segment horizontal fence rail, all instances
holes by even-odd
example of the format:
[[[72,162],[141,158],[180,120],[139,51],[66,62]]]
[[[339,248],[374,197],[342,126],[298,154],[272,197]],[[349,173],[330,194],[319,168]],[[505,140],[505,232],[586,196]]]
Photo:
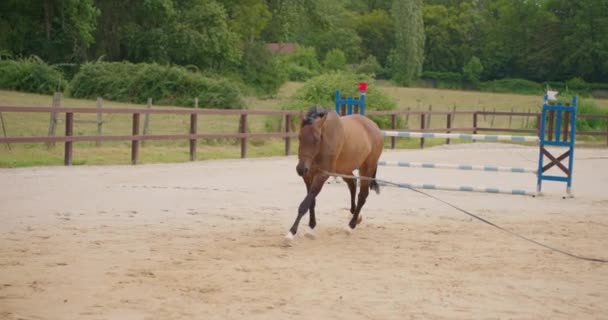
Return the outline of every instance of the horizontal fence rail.
[[[519,173],[529,173],[536,174],[537,170],[535,169],[519,167],[494,166],[490,165],[474,165],[458,164],[436,163],[409,162],[401,161],[388,161],[382,160],[377,164],[380,166],[395,166],[400,167],[423,168],[451,169],[455,170],[474,171],[506,172]]]
[[[52,144],[58,142],[65,143],[65,164],[72,164],[73,142],[94,141],[98,143],[102,141],[130,141],[132,145],[132,162],[137,164],[140,143],[151,140],[188,140],[190,147],[190,160],[196,160],[196,147],[199,139],[240,139],[241,157],[246,158],[248,141],[253,138],[271,139],[272,138],[285,139],[285,155],[291,154],[291,139],[297,136],[297,128],[292,128],[293,123],[302,116],[302,111],[235,109],[231,110],[171,108],[123,108],[109,107],[103,108],[87,107],[5,106],[0,106],[0,113],[29,113],[64,114],[65,130],[63,135],[33,136],[9,136],[5,119],[1,122],[4,135],[0,137],[0,144],[5,144],[11,149],[10,143],[43,143]],[[447,144],[453,139],[500,141],[538,142],[539,129],[529,127],[526,119],[526,128],[503,128],[491,126],[481,126],[479,120],[487,116],[503,116],[508,117],[517,116],[538,121],[541,113],[533,112],[458,111],[412,111],[408,110],[380,111],[368,110],[367,115],[389,118],[391,131],[384,131],[384,135],[390,138],[390,148],[396,148],[396,137],[420,138],[420,148],[424,147],[425,138],[443,138]],[[73,124],[83,121],[74,119],[75,114],[129,114],[133,117],[131,135],[105,135],[99,130],[97,135],[77,135]],[[145,121],[150,114],[184,115],[190,117],[190,124],[184,133],[172,134],[147,134]],[[238,132],[230,133],[201,133],[200,118],[205,115],[230,116],[239,116],[236,125]],[[281,132],[268,132],[250,133],[248,123],[250,116],[279,116],[283,118]],[[412,128],[409,132],[399,131],[397,118],[405,118],[408,122],[419,120],[420,128]],[[608,125],[604,131],[577,131],[577,136],[605,137],[608,146]],[[528,134],[528,136],[512,136],[492,134],[477,134],[478,131]],[[578,114],[578,118],[608,119],[608,115]],[[464,119],[473,126],[453,126],[457,117],[462,124]],[[442,116],[445,120],[444,127],[437,125]],[[143,133],[140,129],[140,121],[144,124]],[[140,120],[142,114],[147,118]],[[431,126],[431,116],[434,124]]]

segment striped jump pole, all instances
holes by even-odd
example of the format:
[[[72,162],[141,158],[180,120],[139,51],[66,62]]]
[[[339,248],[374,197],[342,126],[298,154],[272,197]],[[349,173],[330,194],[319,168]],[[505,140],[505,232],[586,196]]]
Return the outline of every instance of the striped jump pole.
[[[506,189],[487,187],[461,186],[440,185],[430,184],[412,184],[406,183],[384,184],[380,181],[379,183],[382,185],[402,188],[413,189],[440,190],[455,191],[474,192],[487,193],[506,194],[515,195],[536,196],[535,192],[519,189]]]
[[[539,142],[539,137],[535,136],[490,135],[480,134],[437,133],[417,132],[385,131],[381,131],[384,136],[415,138],[430,138],[453,139],[475,140],[498,141],[529,142]],[[537,170],[528,168],[480,165],[446,164],[438,163],[425,163],[381,160],[377,165],[384,166],[415,167],[420,168],[452,169],[457,170],[468,170],[498,172],[527,173],[537,174]],[[508,189],[489,187],[440,185],[432,184],[420,184],[398,183],[396,184],[384,184],[390,186],[404,188],[434,190],[460,191],[485,193],[506,194],[515,195],[536,196],[535,192],[519,189]]]
[[[523,136],[501,135],[470,134],[446,133],[438,133],[416,132],[387,131],[382,131],[383,136],[417,138],[433,138],[454,139],[477,140],[502,141],[534,142],[538,142],[539,138],[536,136]]]
[[[492,166],[488,165],[473,165],[457,164],[435,163],[408,162],[400,161],[386,161],[382,160],[378,162],[378,166],[396,166],[400,167],[421,168],[449,169],[459,170],[478,171],[503,172],[522,173],[529,173],[536,174],[537,170],[535,169],[519,167]]]

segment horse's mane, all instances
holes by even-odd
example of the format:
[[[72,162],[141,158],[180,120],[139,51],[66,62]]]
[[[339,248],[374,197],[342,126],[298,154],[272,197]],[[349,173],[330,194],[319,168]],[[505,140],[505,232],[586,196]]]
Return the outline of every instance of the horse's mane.
[[[326,114],[327,114],[327,110],[325,108],[318,105],[315,105],[310,108],[304,117],[303,124],[308,125],[313,123],[315,119],[322,117]]]

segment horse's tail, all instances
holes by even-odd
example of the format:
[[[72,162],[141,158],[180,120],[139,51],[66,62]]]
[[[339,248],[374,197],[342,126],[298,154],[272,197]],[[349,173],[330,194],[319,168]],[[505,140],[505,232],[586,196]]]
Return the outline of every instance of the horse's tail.
[[[370,188],[376,192],[376,194],[380,194],[380,187],[376,180],[374,179],[376,178],[377,166],[375,168],[372,176],[373,180],[371,180],[370,184]]]

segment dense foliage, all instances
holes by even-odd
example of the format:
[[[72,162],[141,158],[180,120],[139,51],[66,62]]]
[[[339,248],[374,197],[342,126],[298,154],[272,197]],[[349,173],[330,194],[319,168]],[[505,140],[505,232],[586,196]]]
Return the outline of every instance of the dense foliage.
[[[51,94],[56,91],[61,91],[66,87],[66,83],[61,72],[36,58],[18,60],[0,60],[0,88],[43,94]]]
[[[608,130],[608,119],[594,118],[587,118],[577,117],[576,126],[576,130],[587,131],[599,130],[603,129]],[[587,99],[583,99],[578,103],[577,110],[579,114],[608,114],[608,110],[598,107],[594,100]]]
[[[376,77],[391,78],[401,84],[414,83],[420,75],[441,85],[446,80],[427,76],[454,74],[461,78],[443,86],[478,87],[483,82],[501,79],[525,79],[540,83],[565,82],[579,79],[585,83],[608,82],[608,0],[411,0],[135,0],[2,0],[0,4],[0,57],[27,58],[34,55],[51,65],[77,65],[93,61],[148,63],[167,65],[195,66],[201,72],[228,75],[239,75],[241,81],[255,87],[262,94],[272,93],[286,77],[269,75],[286,74],[289,79],[303,80],[331,69],[340,69],[343,60],[353,70],[372,70]],[[299,56],[293,59],[282,56],[279,62],[255,44],[294,43],[305,50],[294,54]]]
[[[138,103],[145,103],[148,97],[152,98],[155,103],[185,106],[193,106],[195,97],[199,99],[199,106],[212,108],[240,108],[243,104],[241,94],[238,88],[228,80],[205,77],[198,73],[192,72],[180,67],[168,67],[155,64],[134,64],[126,62],[122,63],[90,63],[83,65],[70,84],[71,95],[80,98],[95,98],[99,96],[111,100]]]

